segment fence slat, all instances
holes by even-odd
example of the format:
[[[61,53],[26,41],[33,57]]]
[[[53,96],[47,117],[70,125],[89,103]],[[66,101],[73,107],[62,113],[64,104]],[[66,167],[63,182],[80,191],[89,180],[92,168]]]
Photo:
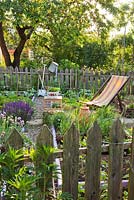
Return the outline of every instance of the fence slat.
[[[66,72],[67,76],[65,76],[65,79],[66,87],[70,88],[70,84],[69,79],[70,81],[69,76],[69,70],[67,69],[65,69],[65,74]]]
[[[70,89],[74,89],[75,78],[75,74],[74,69],[70,69]]]
[[[19,88],[19,79],[18,68],[16,66],[15,70],[15,74],[13,75],[15,75],[16,87],[17,92]]]
[[[60,75],[58,81],[59,85],[62,87],[63,84],[64,86],[64,77],[63,70],[60,70]]]
[[[37,140],[36,145],[44,145],[53,147],[53,137],[51,132],[47,126],[45,124],[41,129],[39,135],[37,136]]]
[[[73,123],[71,127],[68,131],[64,136],[63,143],[63,192],[67,192],[73,195],[73,200],[78,200],[78,172],[79,154],[79,135],[78,131],[75,127]]]
[[[47,147],[53,147],[53,137],[51,132],[47,126],[45,124],[41,129],[39,135],[37,136],[36,147],[37,151],[38,149],[39,148],[45,145]],[[52,187],[52,174],[50,171],[49,173],[51,173],[51,174],[49,174],[49,179],[47,180],[48,183],[47,184],[46,182],[46,176],[48,175],[44,173],[46,173],[45,170],[44,170],[41,175],[41,180],[40,178],[37,182],[38,187],[39,186],[41,192],[40,195],[40,199],[47,199],[46,197],[47,193],[46,189],[46,183],[47,185],[49,183],[51,187]],[[36,167],[37,173],[39,168],[39,170],[43,167],[43,163],[48,164],[48,165],[53,163],[53,157],[54,156],[50,155],[48,160],[46,161],[44,157],[45,156],[39,153],[38,156],[37,160],[36,161]]]
[[[87,149],[86,166],[85,191],[85,200],[99,200],[100,196],[100,174],[101,156],[101,146],[102,136],[100,128],[96,122],[95,122],[93,127],[87,132]]]
[[[14,148],[15,149],[19,149],[23,147],[23,138],[22,137],[16,129],[14,128],[11,132],[11,133],[8,138],[6,142],[6,144]]]
[[[133,200],[134,198],[134,127],[133,129],[133,136],[132,140],[131,153],[131,157],[130,168],[129,179],[128,194],[128,200]]]
[[[122,125],[119,119],[117,119],[113,124],[113,125],[110,132],[110,138],[109,155],[109,168],[108,185],[108,192],[109,200],[117,200],[122,199],[122,178],[123,160],[123,152],[124,146],[123,142],[124,136],[124,131],[122,127]]]

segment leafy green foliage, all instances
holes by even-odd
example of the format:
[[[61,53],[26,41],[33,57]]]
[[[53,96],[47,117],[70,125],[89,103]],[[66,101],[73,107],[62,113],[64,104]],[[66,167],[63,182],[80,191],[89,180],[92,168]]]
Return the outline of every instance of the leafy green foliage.
[[[22,149],[18,150],[12,149],[14,148],[9,147],[8,150],[3,153],[0,154],[0,187],[3,191],[4,184],[6,183],[6,190],[4,193],[4,195],[7,200],[9,199],[20,200],[25,199],[29,200],[34,199],[32,200],[43,199],[48,199],[49,197],[49,190],[51,187],[51,177],[53,176],[55,177],[57,173],[56,165],[51,162],[50,163],[50,159],[54,150],[52,147],[44,146],[38,146],[36,150],[32,150],[32,154],[30,151],[32,161],[34,162],[34,165],[29,165],[23,166],[24,156],[24,152]],[[41,187],[42,183],[44,185],[44,189],[42,192]]]
[[[70,2],[70,0],[64,0],[58,1],[52,0],[42,1],[44,0],[38,1],[34,0],[32,1],[26,0],[22,1],[24,2],[15,0],[15,1],[6,0],[1,2],[0,15],[0,20],[3,25],[3,29],[6,33],[4,38],[8,47],[14,49],[19,50],[18,58],[14,53],[14,61],[10,64],[15,64],[16,60],[19,59],[25,44],[25,46],[33,50],[36,60],[39,61],[39,66],[41,62],[41,57],[47,58],[50,60],[54,59],[58,62],[68,59],[72,63],[79,63],[79,54],[78,52],[84,44],[86,38],[93,32],[91,27],[95,27],[95,32],[99,32],[99,37],[104,38],[112,24],[106,17],[105,15],[101,14],[101,7],[109,12],[114,14],[118,11],[114,4],[114,0],[99,1],[95,2],[89,1],[83,2],[83,0],[78,0]],[[20,38],[22,46],[20,45],[16,48],[16,43],[20,44],[18,43]],[[11,63],[10,54],[7,61],[7,63]],[[32,33],[32,41],[27,41],[31,36]],[[34,62],[31,66],[35,66]],[[3,36],[1,31],[0,34]],[[6,60],[6,56],[4,55],[4,56]],[[87,33],[87,29],[89,30]]]
[[[24,153],[22,149],[18,150],[12,149],[14,148],[9,147],[7,151],[1,154],[0,155],[0,165],[1,183],[1,187],[3,187],[3,184],[6,183],[7,185],[6,191],[4,195],[6,198],[7,199],[15,199],[13,200],[20,199],[29,199],[29,200],[35,196],[36,196],[37,190],[35,186],[35,181],[37,180],[37,176],[32,176],[28,174],[29,168],[30,167],[22,166],[22,164],[24,160]]]
[[[4,182],[4,180],[6,181],[13,178],[17,172],[18,170],[18,168],[21,162],[24,160],[23,153],[22,149],[18,150],[12,149],[14,148],[9,147],[8,151],[4,153],[0,154],[0,164],[1,168],[0,169],[0,173]]]
[[[39,193],[40,198],[45,199],[49,198],[49,192],[52,186],[51,184],[52,178],[57,176],[57,168],[56,164],[54,164],[52,159],[52,155],[54,151],[54,148],[50,147],[51,146],[38,145],[36,150],[33,154],[33,162],[35,163],[36,169],[36,173],[39,177],[39,181],[38,179],[37,184],[40,189],[40,195]]]
[[[132,60],[134,52],[133,51],[133,33],[130,33],[126,35],[119,35],[114,38],[111,40],[109,50],[111,50],[112,53],[113,51],[114,61],[116,69],[122,70],[122,67],[124,71],[127,71],[132,70],[133,62],[133,58]]]
[[[85,43],[79,52],[80,64],[82,66],[86,65],[87,67],[91,67],[95,69],[98,68],[102,68],[103,65],[103,68],[109,64],[111,65],[109,56],[109,52],[108,45],[104,45],[104,41],[103,44],[97,40],[93,40],[95,41],[89,41]]]
[[[119,116],[119,114],[115,111],[114,107],[110,106],[107,107],[99,108],[94,112],[91,115],[89,121],[90,119],[91,125],[94,121],[98,120],[97,121],[102,131],[103,137],[103,138],[107,139],[108,138],[110,129],[113,123],[113,120]]]
[[[54,114],[53,117],[53,124],[55,128],[56,132],[61,134],[64,135],[67,130],[68,130],[71,125],[73,118],[71,114],[73,113],[67,112],[58,112]]]
[[[26,199],[30,200],[31,198],[33,199],[37,198],[37,196],[38,190],[35,184],[37,179],[39,178],[36,176],[32,176],[27,173],[27,168],[25,167],[23,167],[19,169],[18,173],[16,173],[14,178],[10,180],[7,181],[7,182],[9,185],[9,189],[6,195],[12,199],[16,200],[17,199]]]
[[[72,195],[67,192],[65,192],[60,194],[59,195],[58,200],[73,200],[73,199]]]
[[[1,109],[3,105],[10,102],[23,101],[31,105],[32,107],[33,103],[32,101],[26,94],[25,92],[24,95],[18,95],[14,92],[8,91],[4,91],[6,92],[1,92],[0,95],[0,107]]]
[[[59,68],[62,69],[78,69],[81,67],[79,65],[75,63],[70,61],[71,60],[66,59],[62,59],[59,64]]]

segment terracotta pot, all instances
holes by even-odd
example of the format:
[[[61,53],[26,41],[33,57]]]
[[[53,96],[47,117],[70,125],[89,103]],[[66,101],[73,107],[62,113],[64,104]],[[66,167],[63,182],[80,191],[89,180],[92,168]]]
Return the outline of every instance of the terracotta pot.
[[[85,118],[87,119],[90,115],[91,113],[88,106],[84,106],[80,108],[79,117],[80,119]]]

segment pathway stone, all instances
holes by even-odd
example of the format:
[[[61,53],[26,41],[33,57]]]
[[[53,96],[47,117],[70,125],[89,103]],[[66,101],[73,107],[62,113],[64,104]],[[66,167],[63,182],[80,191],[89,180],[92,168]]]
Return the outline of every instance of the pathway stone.
[[[42,97],[37,97],[36,99],[35,97],[34,103],[35,103],[34,107],[35,107],[34,113],[31,120],[27,122],[25,135],[29,137],[32,141],[34,143],[36,142],[36,138],[37,136],[40,132],[40,130],[43,124],[43,120],[44,104],[44,98]]]
[[[42,97],[36,97],[34,101],[35,105],[35,107],[34,114],[32,118],[35,119],[42,119],[44,110],[44,98]]]

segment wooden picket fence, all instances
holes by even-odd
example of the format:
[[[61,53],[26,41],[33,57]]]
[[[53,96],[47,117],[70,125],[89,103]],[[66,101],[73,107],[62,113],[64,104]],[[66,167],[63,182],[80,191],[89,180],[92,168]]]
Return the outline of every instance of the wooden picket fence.
[[[128,200],[133,200],[134,196],[134,143],[134,129],[133,132],[132,142],[128,143],[124,143],[125,132],[122,124],[118,118],[114,122],[109,135],[109,144],[106,146],[102,144],[102,135],[101,130],[97,122],[94,123],[91,129],[88,130],[87,135],[87,148],[80,148],[79,141],[79,133],[77,129],[73,123],[70,128],[65,134],[63,140],[63,150],[56,151],[54,154],[54,158],[62,158],[62,191],[70,193],[73,197],[74,200],[78,200],[78,186],[79,182],[78,178],[79,174],[79,156],[82,154],[86,154],[85,175],[84,187],[85,189],[85,200],[100,200],[101,183],[100,179],[102,155],[106,152],[108,152],[108,178],[107,182],[108,198],[110,200],[117,200],[122,199],[123,192],[123,160],[125,159],[124,154],[125,149],[131,148],[131,158],[129,161],[129,178],[127,188],[128,186]],[[37,145],[52,145],[53,141],[52,133],[48,127],[45,124],[41,129],[37,137]],[[16,148],[21,148],[23,145],[23,140],[20,135],[20,134],[15,131],[13,131],[9,137],[8,144]],[[39,157],[39,162],[41,159]]]
[[[126,72],[113,71],[105,73],[101,72],[93,71],[92,69],[80,70],[69,69],[61,70],[58,71],[57,76],[54,74],[49,72],[47,67],[44,76],[44,86],[53,86],[56,84],[61,87],[65,87],[69,89],[89,89],[93,92],[97,92],[96,91],[106,80],[111,74],[126,75],[130,76],[131,77],[128,83],[127,84],[125,91],[128,94],[134,94],[134,71],[129,72],[125,73]],[[38,89],[42,87],[40,80],[40,76],[42,79],[43,75],[43,70],[38,70],[40,71],[31,68],[29,71],[28,68],[23,69],[19,68],[21,69],[16,68],[14,69],[10,67],[10,68],[3,69],[5,68],[0,68],[0,89],[5,90],[15,90],[20,91],[24,90],[25,91],[31,89],[31,88]]]

